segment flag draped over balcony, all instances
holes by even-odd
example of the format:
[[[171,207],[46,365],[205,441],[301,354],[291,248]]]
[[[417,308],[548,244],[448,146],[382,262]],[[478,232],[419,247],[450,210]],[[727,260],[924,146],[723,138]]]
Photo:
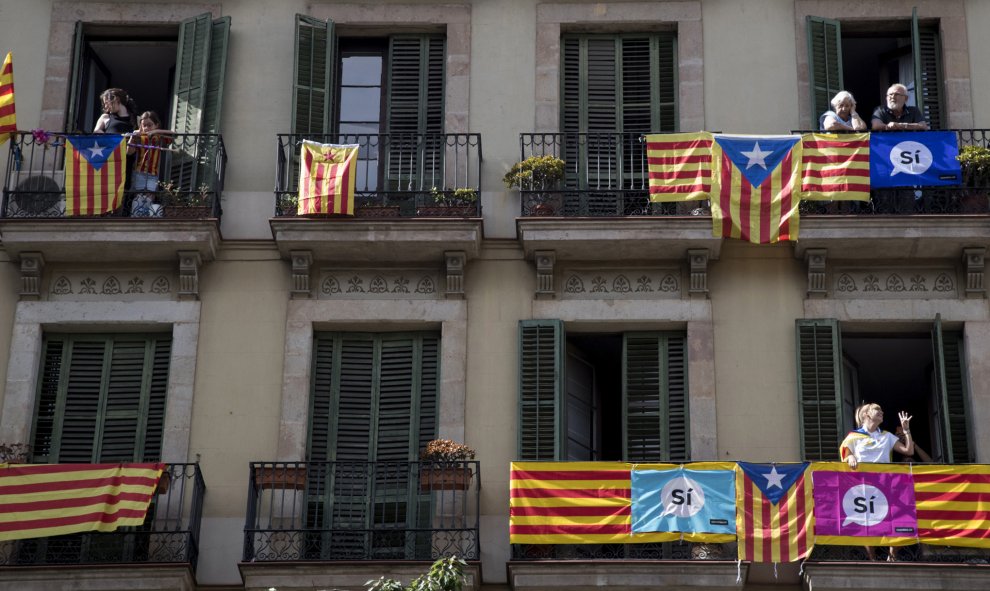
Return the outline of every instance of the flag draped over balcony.
[[[705,133],[679,133],[646,135],[650,201],[655,202],[676,202],[708,199],[711,191],[711,175],[712,135]]]
[[[740,560],[769,563],[800,561],[809,555],[813,547],[809,537],[812,526],[812,494],[805,477],[809,463],[785,464],[755,464],[739,461],[736,482],[738,556]]]
[[[44,537],[91,531],[110,532],[122,526],[137,526],[143,523],[165,465],[160,463],[138,464],[62,464],[40,465],[0,465],[0,541]]]
[[[914,485],[911,475],[911,467],[897,464],[862,464],[854,471],[849,471],[844,464],[837,464],[835,469],[816,465],[812,475],[816,542],[826,544],[907,545],[917,543],[917,520],[915,509]]]
[[[98,215],[114,211],[122,205],[125,182],[125,160],[126,142],[124,136],[108,134],[84,136],[65,136],[65,178],[66,216],[89,215]]]
[[[872,133],[869,138],[871,182],[874,187],[905,187],[951,185],[958,185],[962,183],[961,165],[957,158],[959,154],[957,133],[950,131],[918,131],[907,133]]]
[[[918,536],[922,542],[946,545],[989,548],[990,542],[990,465],[920,465],[913,467],[914,492],[918,525]]]
[[[819,200],[870,201],[870,134],[812,134],[802,135],[802,153],[803,169],[801,189],[802,199]]]
[[[298,211],[298,215],[333,214],[353,215],[357,160],[359,145],[349,145],[323,144],[305,140],[301,143]]]
[[[0,70],[0,145],[9,139],[11,132],[16,132],[15,102],[12,62],[12,53],[8,53]]]

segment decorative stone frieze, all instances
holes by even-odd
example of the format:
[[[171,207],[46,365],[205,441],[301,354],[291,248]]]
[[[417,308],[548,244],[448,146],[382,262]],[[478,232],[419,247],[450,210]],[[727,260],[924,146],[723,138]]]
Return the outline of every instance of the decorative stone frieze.
[[[966,280],[965,295],[969,298],[986,298],[986,290],[984,285],[985,259],[986,248],[983,247],[963,248],[963,257],[966,275]]]
[[[370,269],[352,270],[348,269],[326,270],[321,273],[317,295],[317,299],[347,299],[382,300],[411,299],[424,300],[439,299],[439,273],[434,269],[413,269],[405,268],[400,270],[384,269]]]
[[[707,298],[709,294],[707,282],[707,266],[709,258],[709,253],[708,249],[688,249],[688,254],[690,278],[689,287],[689,296],[696,298]]]
[[[308,299],[312,297],[310,283],[311,268],[313,261],[313,256],[311,251],[290,251],[291,267],[291,293],[290,295],[292,299]]]
[[[950,299],[960,296],[955,268],[949,267],[906,267],[904,268],[836,268],[832,276],[832,297],[839,299]]]
[[[536,296],[539,299],[551,299],[556,297],[556,292],[554,284],[554,268],[556,260],[556,255],[555,251],[535,251],[535,257],[537,277]]]
[[[463,251],[446,251],[445,255],[446,279],[446,291],[445,295],[447,299],[463,299],[465,294],[464,279],[464,273],[466,261],[466,253]]]
[[[807,266],[808,281],[807,288],[807,294],[809,298],[823,298],[827,296],[828,290],[826,275],[827,249],[808,249],[805,253],[805,259]]]
[[[44,258],[42,254],[38,252],[27,252],[21,254],[21,291],[20,296],[22,300],[39,300],[41,295],[41,278],[44,267]]]
[[[50,301],[95,301],[118,300],[126,301],[145,300],[173,300],[175,279],[174,274],[157,271],[115,271],[111,272],[97,271],[78,271],[53,272],[46,297]]]
[[[662,269],[620,269],[609,268],[605,269],[583,269],[567,270],[563,275],[562,299],[677,299],[681,297],[681,287],[680,270],[676,268]]]
[[[179,251],[179,281],[178,298],[181,300],[198,300],[198,271],[202,261],[199,251]]]

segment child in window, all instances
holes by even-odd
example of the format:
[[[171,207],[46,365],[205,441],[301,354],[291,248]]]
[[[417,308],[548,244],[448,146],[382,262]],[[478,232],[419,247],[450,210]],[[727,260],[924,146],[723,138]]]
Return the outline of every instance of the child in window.
[[[172,143],[171,130],[160,130],[160,118],[154,111],[146,111],[139,116],[139,131],[132,135],[129,144],[128,152],[136,154],[131,191],[145,191],[149,193],[140,193],[133,198],[131,213],[132,217],[160,216],[160,208],[152,206],[154,199],[153,194],[158,188],[159,167],[163,150]]]

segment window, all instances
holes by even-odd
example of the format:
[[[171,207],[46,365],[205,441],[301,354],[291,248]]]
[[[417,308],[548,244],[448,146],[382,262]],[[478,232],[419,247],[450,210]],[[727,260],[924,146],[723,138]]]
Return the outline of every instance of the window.
[[[843,333],[836,319],[797,320],[798,358],[798,388],[802,433],[802,456],[807,460],[838,460],[838,447],[847,432],[855,427],[854,409],[861,403],[877,402],[885,409],[885,422],[882,428],[893,431],[897,425],[896,412],[904,410],[913,416],[912,437],[936,462],[957,463],[974,461],[968,435],[966,386],[962,337],[957,331],[943,331],[939,318],[925,332],[888,334],[867,332]]]
[[[520,323],[519,458],[525,460],[685,461],[689,459],[687,363],[685,333],[629,332],[618,334],[566,334],[560,320],[533,320]]]
[[[809,78],[811,89],[813,129],[818,129],[818,116],[831,109],[830,101],[839,90],[848,90],[858,99],[857,111],[868,124],[874,108],[881,104],[885,91],[890,85],[899,82],[907,86],[911,95],[908,104],[919,106],[933,129],[943,128],[947,120],[944,102],[940,39],[938,23],[921,23],[915,14],[911,18],[884,22],[846,22],[811,16],[807,17],[806,24],[809,48]]]
[[[37,463],[142,462],[158,461],[161,452],[172,336],[127,334],[107,335],[53,335],[44,337],[38,400],[32,439],[32,459]]]
[[[437,434],[440,337],[434,333],[337,333],[318,335],[314,343],[313,388],[310,405],[310,428],[307,457],[310,462],[335,462],[327,480],[308,479],[307,527],[335,531],[331,539],[313,539],[306,543],[311,558],[412,558],[417,545],[429,548],[428,530],[423,539],[407,540],[404,529],[430,529],[430,495],[419,490],[417,479],[409,473],[406,463],[418,460],[419,451]],[[368,535],[369,530],[403,530],[397,535]]]

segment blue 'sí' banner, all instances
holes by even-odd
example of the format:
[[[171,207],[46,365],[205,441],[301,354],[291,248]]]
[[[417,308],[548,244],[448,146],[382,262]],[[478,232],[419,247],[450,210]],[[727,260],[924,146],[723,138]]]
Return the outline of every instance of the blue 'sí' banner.
[[[637,469],[631,471],[632,529],[633,533],[652,532],[669,532],[735,534],[735,473],[730,470],[695,470],[679,467],[665,470]]]
[[[870,172],[872,188],[933,186],[942,185],[959,185],[962,179],[959,161],[956,159],[959,153],[956,133],[949,131],[923,131],[917,132],[871,133],[870,138]]]

